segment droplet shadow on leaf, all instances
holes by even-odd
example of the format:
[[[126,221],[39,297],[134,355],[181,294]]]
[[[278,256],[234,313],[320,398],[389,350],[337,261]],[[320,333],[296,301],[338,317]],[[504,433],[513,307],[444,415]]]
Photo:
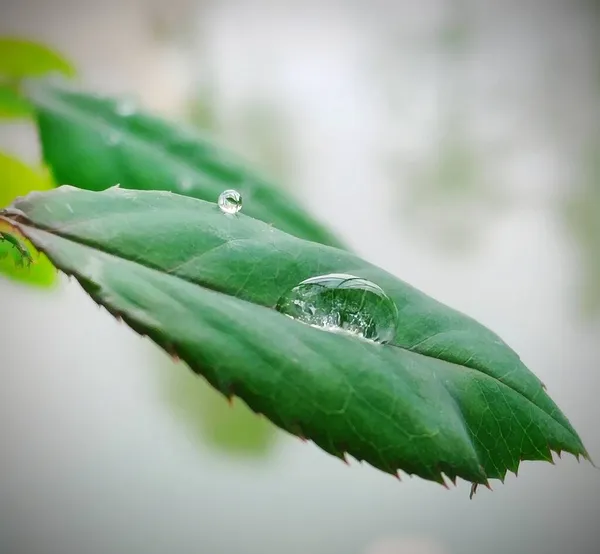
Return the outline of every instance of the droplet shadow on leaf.
[[[242,456],[261,457],[267,456],[271,452],[279,434],[278,430],[267,420],[254,413],[236,396],[231,402],[215,390],[202,378],[192,373],[184,363],[172,363],[172,367],[168,367],[160,373],[163,380],[161,387],[165,401],[177,419],[184,425],[192,438],[202,444],[216,449],[226,454],[238,457]]]

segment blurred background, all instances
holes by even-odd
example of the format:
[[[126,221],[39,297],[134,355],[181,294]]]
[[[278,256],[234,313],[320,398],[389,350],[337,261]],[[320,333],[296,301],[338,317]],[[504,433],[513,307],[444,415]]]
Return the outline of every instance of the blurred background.
[[[74,62],[87,89],[136,97],[144,107],[170,118],[194,123],[271,175],[358,253],[443,302],[473,316],[504,338],[548,387],[548,391],[580,433],[593,458],[600,459],[600,333],[600,4],[590,0],[350,0],[344,1],[190,0],[0,0],[0,34],[20,35],[53,46]],[[160,554],[164,553],[359,554],[594,553],[600,551],[600,473],[568,456],[555,464],[523,463],[519,473],[468,500],[468,483],[451,490],[414,478],[401,482],[355,461],[350,466],[252,416],[237,399],[232,409],[189,371],[97,307],[75,283],[62,278],[52,290],[37,289],[1,278],[0,301],[2,342],[0,400],[0,554]],[[40,158],[35,132],[30,122],[0,125],[0,147],[28,161]]]

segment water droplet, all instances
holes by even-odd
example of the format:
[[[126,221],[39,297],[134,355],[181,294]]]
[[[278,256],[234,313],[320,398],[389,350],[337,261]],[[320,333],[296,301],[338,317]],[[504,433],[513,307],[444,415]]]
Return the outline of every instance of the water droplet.
[[[137,108],[135,100],[126,98],[128,99],[123,99],[118,102],[115,107],[115,110],[117,114],[123,117],[129,117],[135,114]]]
[[[193,186],[193,179],[188,176],[186,176],[181,179],[179,184],[180,184],[181,189],[185,192],[187,192],[191,190]]]
[[[107,137],[107,141],[110,146],[116,146],[121,142],[122,138],[120,133],[114,131],[110,131]]]
[[[306,279],[288,291],[279,300],[275,308],[280,312],[299,321],[332,332],[346,332],[375,342],[386,343],[394,340],[398,321],[398,312],[395,304],[378,285],[368,280],[347,274],[326,274]]]
[[[223,192],[219,195],[218,201],[218,205],[222,212],[229,214],[234,214],[240,211],[242,207],[242,198],[240,193],[235,190],[231,189]]]

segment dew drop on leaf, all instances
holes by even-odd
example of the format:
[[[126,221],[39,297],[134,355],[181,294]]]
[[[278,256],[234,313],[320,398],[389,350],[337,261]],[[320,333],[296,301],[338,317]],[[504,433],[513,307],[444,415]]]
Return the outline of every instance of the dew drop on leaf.
[[[218,205],[221,211],[228,214],[234,214],[240,211],[242,207],[242,198],[240,193],[235,190],[231,189],[223,192],[219,195],[218,201]]]
[[[279,312],[299,321],[332,332],[344,332],[379,343],[387,343],[394,339],[398,323],[398,312],[395,304],[378,285],[368,280],[348,274],[327,274],[306,279],[282,295],[275,307]]]
[[[193,187],[193,179],[187,176],[181,179],[179,183],[180,186],[183,192],[189,192]]]
[[[137,110],[136,102],[132,99],[127,98],[119,100],[115,107],[115,110],[118,115],[122,117],[129,117],[135,114]]]
[[[117,132],[112,131],[108,134],[107,138],[107,142],[109,146],[116,146],[120,144],[122,140],[122,138],[121,134]]]

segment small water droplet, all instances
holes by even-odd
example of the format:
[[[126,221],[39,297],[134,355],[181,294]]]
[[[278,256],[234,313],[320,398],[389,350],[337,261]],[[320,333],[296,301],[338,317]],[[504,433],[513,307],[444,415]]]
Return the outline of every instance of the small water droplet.
[[[121,134],[115,131],[111,131],[108,135],[107,137],[107,141],[110,146],[114,146],[118,145],[121,141],[122,139]]]
[[[398,312],[395,304],[378,285],[368,280],[347,274],[326,274],[306,279],[288,291],[279,299],[276,308],[279,312],[304,323],[332,332],[346,332],[378,343],[388,343],[394,339],[398,322]]]
[[[122,99],[116,104],[115,109],[117,114],[123,117],[129,117],[135,114],[137,107],[135,101],[131,99]]]
[[[240,211],[242,207],[242,198],[240,193],[235,190],[231,189],[223,192],[219,195],[218,201],[218,205],[222,212],[229,214],[234,214]]]
[[[193,185],[193,179],[188,176],[184,177],[180,180],[180,186],[183,191],[187,192],[191,190]]]

